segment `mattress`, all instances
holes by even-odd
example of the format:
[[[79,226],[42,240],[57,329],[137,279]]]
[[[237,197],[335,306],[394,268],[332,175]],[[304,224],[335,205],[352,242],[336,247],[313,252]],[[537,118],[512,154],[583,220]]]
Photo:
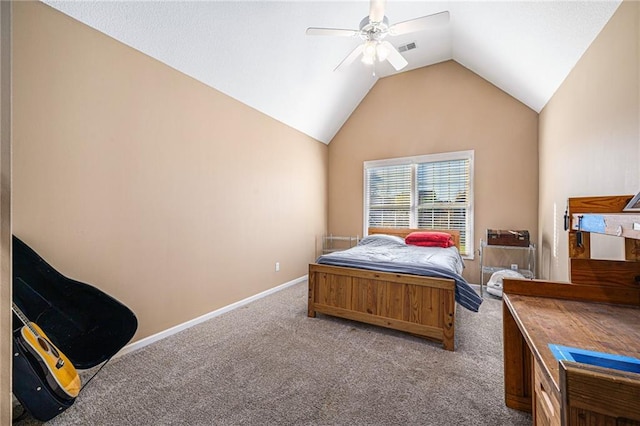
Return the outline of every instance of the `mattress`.
[[[441,248],[437,247],[422,247],[405,244],[403,239],[394,236],[377,234],[366,237],[355,247],[342,251],[335,252],[320,256],[316,263],[329,265],[396,273],[451,279],[455,281],[455,299],[461,306],[472,311],[477,312],[483,300],[461,275],[464,268],[464,262],[456,247]]]

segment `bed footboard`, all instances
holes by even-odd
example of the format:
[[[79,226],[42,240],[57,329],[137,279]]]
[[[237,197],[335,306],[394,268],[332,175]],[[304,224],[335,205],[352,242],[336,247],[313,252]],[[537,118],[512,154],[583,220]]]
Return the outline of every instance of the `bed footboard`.
[[[455,339],[455,284],[454,280],[383,272],[317,264],[309,264],[309,274],[308,317],[315,317],[316,312],[403,331],[442,343],[445,349],[453,351]]]

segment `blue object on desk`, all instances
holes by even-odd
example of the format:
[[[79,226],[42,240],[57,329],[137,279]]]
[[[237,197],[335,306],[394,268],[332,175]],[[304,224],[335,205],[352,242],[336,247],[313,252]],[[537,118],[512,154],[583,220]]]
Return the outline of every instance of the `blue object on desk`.
[[[580,223],[580,230],[588,232],[605,233],[606,224],[604,218],[601,214],[583,214]]]
[[[593,351],[553,344],[548,345],[554,356],[558,361],[565,360],[623,371],[636,373],[640,373],[640,359],[619,355]]]

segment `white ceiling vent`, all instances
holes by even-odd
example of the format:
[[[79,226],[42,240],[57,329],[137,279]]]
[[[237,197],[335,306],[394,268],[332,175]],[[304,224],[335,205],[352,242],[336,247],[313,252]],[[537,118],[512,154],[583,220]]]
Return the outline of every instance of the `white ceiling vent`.
[[[412,42],[405,45],[399,46],[398,49],[399,52],[403,52],[417,48],[416,47],[416,43],[414,42]]]

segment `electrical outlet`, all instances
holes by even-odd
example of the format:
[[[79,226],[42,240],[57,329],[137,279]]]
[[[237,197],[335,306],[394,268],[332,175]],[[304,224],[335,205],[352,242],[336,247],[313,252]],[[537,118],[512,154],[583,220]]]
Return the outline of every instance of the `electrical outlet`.
[[[280,268],[280,264],[281,263],[277,262],[275,264],[275,272],[279,272]]]
[[[516,271],[520,268],[518,268],[518,264],[511,264],[511,269]]]

